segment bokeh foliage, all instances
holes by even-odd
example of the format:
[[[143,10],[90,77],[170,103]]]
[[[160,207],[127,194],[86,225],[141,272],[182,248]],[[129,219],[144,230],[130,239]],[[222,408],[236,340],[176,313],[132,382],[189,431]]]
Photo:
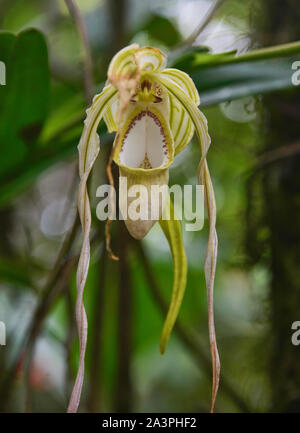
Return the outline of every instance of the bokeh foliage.
[[[86,107],[82,75],[84,57],[77,31],[62,1],[15,1],[3,2],[0,11],[0,58],[7,66],[7,86],[0,86],[0,220],[1,224],[0,265],[1,298],[0,319],[7,323],[8,345],[0,348],[1,373],[0,410],[24,411],[22,396],[26,383],[22,359],[27,326],[34,317],[35,306],[46,305],[41,326],[38,330],[36,354],[29,373],[33,411],[64,411],[78,362],[78,346],[74,321],[75,271],[81,233],[74,233],[70,250],[61,257],[63,266],[60,277],[49,283],[49,275],[56,270],[55,259],[58,250],[70,235],[71,223],[63,229],[68,212],[76,207],[76,167],[77,149]],[[270,276],[268,247],[259,261],[252,261],[246,241],[249,208],[248,181],[256,170],[257,154],[263,151],[262,117],[263,109],[262,94],[288,89],[296,93],[291,82],[291,64],[300,55],[300,43],[270,50],[254,50],[236,58],[236,46],[223,53],[212,53],[203,41],[172,56],[173,49],[185,39],[173,14],[176,2],[161,2],[152,6],[126,1],[126,36],[122,42],[141,41],[159,46],[170,52],[170,65],[188,72],[197,84],[204,113],[207,117],[212,141],[208,159],[215,186],[218,209],[219,256],[216,285],[216,325],[224,377],[217,403],[218,411],[264,411],[270,409],[271,396],[268,363],[269,306],[268,299]],[[85,292],[85,301],[89,322],[89,331],[83,411],[116,410],[122,406],[120,383],[127,390],[128,410],[137,411],[208,411],[210,395],[209,355],[203,265],[208,227],[199,233],[185,232],[185,242],[189,264],[188,283],[180,317],[181,330],[175,332],[165,355],[161,357],[157,348],[164,316],[147,274],[139,247],[131,239],[126,254],[129,275],[123,273],[120,263],[110,261],[104,254],[103,225],[94,217],[92,241],[92,260]],[[106,75],[106,68],[112,53],[112,34],[119,31],[106,24],[114,20],[105,1],[81,2],[80,6],[88,27],[94,65],[95,93],[102,89]],[[171,257],[158,226],[143,242],[143,250],[159,295],[165,300],[169,300],[173,275]],[[196,140],[176,160],[170,172],[170,184],[195,183],[200,152]],[[236,18],[251,44],[254,30],[249,2],[227,1],[217,14],[216,20],[224,20],[235,30],[231,20]],[[102,147],[90,184],[94,216],[97,202],[95,192],[98,185],[106,181],[105,167],[112,141],[103,124],[100,128]],[[123,358],[120,349],[120,322],[128,326],[129,347]],[[129,305],[121,307],[120,278],[126,278]],[[49,204],[65,200],[62,207],[49,216]],[[52,233],[44,229],[41,222],[43,217],[50,225],[57,221]],[[113,244],[118,248],[118,239],[125,235],[114,227]],[[268,236],[265,227],[260,228],[257,223],[257,231],[263,243]],[[122,372],[122,361],[129,363],[128,371]],[[255,211],[259,213],[261,204],[257,197]],[[247,114],[244,118],[238,116],[240,109]],[[258,14],[261,2],[256,1]],[[200,0],[198,14],[201,20]]]

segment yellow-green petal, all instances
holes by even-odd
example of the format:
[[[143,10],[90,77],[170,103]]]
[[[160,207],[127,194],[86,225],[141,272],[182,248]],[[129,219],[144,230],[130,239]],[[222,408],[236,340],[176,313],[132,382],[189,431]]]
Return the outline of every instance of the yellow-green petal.
[[[126,47],[118,52],[112,59],[109,66],[108,71],[108,79],[115,85],[114,81],[119,80],[123,77],[122,76],[135,74],[137,67],[134,55],[136,51],[139,47],[138,44],[133,44]]]
[[[105,122],[109,133],[116,132],[118,128],[117,124],[117,120],[118,100],[118,94],[116,93],[107,105],[106,109],[105,109],[103,114],[103,118]]]
[[[97,128],[106,106],[111,101],[117,90],[111,85],[107,85],[100,94],[94,97],[92,105],[87,111],[87,116],[85,120],[83,132],[78,146],[79,156],[79,169],[80,181],[78,193],[78,207],[83,233],[83,241],[77,271],[76,282],[77,288],[76,311],[76,316],[80,346],[80,359],[76,379],[71,396],[68,408],[68,412],[76,412],[78,408],[84,376],[84,362],[87,339],[87,319],[83,301],[83,294],[89,267],[90,255],[90,244],[89,237],[91,225],[91,214],[87,186],[87,180],[100,148],[100,141],[97,132]]]
[[[170,107],[169,118],[169,122],[170,126],[173,136],[175,148],[175,155],[182,151],[185,146],[192,140],[194,133],[194,125],[185,109],[183,107],[173,95],[169,94]]]
[[[176,98],[189,115],[193,123],[201,146],[202,154],[202,161],[205,158],[211,141],[209,136],[207,124],[207,120],[203,114],[198,108],[196,104],[182,89],[177,83],[173,82],[162,73],[155,75],[157,81],[166,88],[171,95]]]
[[[157,48],[145,46],[147,47],[142,47],[137,50],[135,54],[136,61],[141,71],[149,71],[158,72],[162,71],[165,67],[167,63],[167,59],[163,52]]]
[[[172,82],[175,82],[186,94],[197,106],[200,104],[200,99],[198,91],[193,81],[190,76],[186,73],[180,70],[173,68],[168,68],[163,71],[162,70],[162,74]]]
[[[218,242],[216,230],[216,207],[214,191],[206,159],[206,155],[210,144],[210,137],[208,133],[207,121],[205,117],[198,108],[197,106],[175,82],[172,83],[161,74],[155,77],[185,108],[193,121],[200,144],[201,148],[202,154],[198,169],[198,179],[199,183],[204,185],[205,201],[209,222],[209,236],[204,268],[205,275],[208,305],[208,314],[209,336],[212,359],[213,373],[212,400],[211,411],[213,411],[219,385],[220,373],[220,361],[216,341],[216,337],[214,320],[213,301],[213,295],[217,256]]]
[[[192,121],[186,110],[176,97],[169,93],[170,103],[170,126],[173,134],[175,146],[175,155],[179,153],[191,140],[194,134],[194,126]],[[177,69],[169,68],[162,71],[163,76],[169,80],[170,84],[175,84],[180,87],[183,92],[197,105],[199,105],[200,101],[199,95],[193,81],[189,76],[189,75]]]
[[[144,71],[160,72],[165,67],[166,63],[166,59],[162,52],[159,49],[150,47],[140,47],[136,44],[132,44],[117,53],[113,58],[108,69],[108,80],[119,90],[118,99],[118,106],[117,121],[118,127],[121,122],[131,99],[134,95],[140,82],[141,74]],[[113,128],[112,123],[109,127]]]

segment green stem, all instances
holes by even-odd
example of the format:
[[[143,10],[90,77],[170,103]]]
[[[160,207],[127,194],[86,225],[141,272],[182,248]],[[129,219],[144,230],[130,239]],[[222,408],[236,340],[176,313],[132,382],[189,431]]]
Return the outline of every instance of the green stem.
[[[208,66],[218,65],[219,66],[228,64],[248,62],[249,61],[265,60],[274,58],[285,57],[296,55],[300,55],[300,41],[296,41],[291,43],[283,44],[276,46],[268,47],[254,50],[247,53],[238,56],[234,55],[230,55],[223,53],[213,55],[209,54],[197,54],[195,61],[195,66],[204,64]]]

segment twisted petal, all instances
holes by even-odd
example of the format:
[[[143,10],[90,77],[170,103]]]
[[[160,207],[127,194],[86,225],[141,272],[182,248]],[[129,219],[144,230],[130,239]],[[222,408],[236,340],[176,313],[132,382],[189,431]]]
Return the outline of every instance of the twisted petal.
[[[76,412],[79,404],[84,375],[84,361],[87,339],[87,321],[86,314],[83,302],[83,292],[88,272],[90,257],[90,245],[89,238],[91,223],[91,216],[90,207],[87,189],[87,179],[97,156],[99,152],[100,142],[97,132],[97,127],[100,121],[106,106],[112,99],[117,91],[112,85],[108,85],[104,89],[101,94],[94,97],[92,105],[87,111],[87,116],[84,123],[84,129],[78,146],[79,156],[79,168],[80,180],[78,196],[78,207],[83,233],[83,242],[77,272],[77,277],[76,281],[77,287],[76,315],[80,344],[80,360],[76,379],[69,404],[68,412]]]
[[[187,272],[187,262],[182,237],[181,222],[176,219],[173,206],[169,196],[166,206],[170,205],[170,219],[161,219],[159,222],[162,229],[168,241],[172,253],[174,270],[174,277],[172,295],[171,301],[167,316],[164,325],[161,337],[160,346],[160,350],[163,355],[169,338],[176,320],[183,298],[186,286]]]
[[[159,74],[156,78],[185,108],[193,122],[201,147],[202,154],[198,169],[198,179],[199,183],[204,185],[205,195],[205,202],[210,226],[208,243],[205,261],[205,274],[207,291],[208,307],[209,335],[212,358],[213,366],[213,375],[212,402],[211,411],[213,411],[219,384],[220,370],[220,363],[216,340],[213,306],[213,294],[217,254],[217,235],[215,226],[216,224],[216,206],[214,192],[206,160],[206,156],[210,143],[210,138],[208,132],[206,117],[199,111],[194,101],[189,98],[179,85],[170,82],[163,74]]]

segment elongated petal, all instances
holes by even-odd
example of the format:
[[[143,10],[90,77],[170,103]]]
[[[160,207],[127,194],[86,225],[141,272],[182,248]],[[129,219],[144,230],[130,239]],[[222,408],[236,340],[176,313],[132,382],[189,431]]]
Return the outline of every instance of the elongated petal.
[[[160,344],[160,350],[163,355],[165,349],[179,312],[180,307],[182,302],[186,286],[187,272],[187,262],[182,237],[181,222],[175,218],[174,208],[169,197],[166,206],[170,204],[170,219],[161,219],[159,222],[162,229],[168,241],[172,253],[174,270],[174,278],[171,302],[162,332]]]
[[[210,143],[210,138],[208,133],[207,122],[206,118],[199,110],[196,105],[175,82],[173,84],[161,74],[155,77],[162,85],[166,87],[171,94],[184,106],[191,118],[194,124],[198,138],[200,142],[202,154],[198,169],[198,177],[199,183],[204,185],[205,195],[205,200],[210,226],[208,243],[205,261],[205,274],[207,291],[208,305],[209,336],[213,365],[213,375],[212,402],[211,411],[213,411],[219,384],[220,370],[220,363],[216,340],[213,306],[213,294],[217,255],[217,235],[215,226],[216,224],[216,208],[214,192],[206,160],[206,156]]]
[[[198,183],[204,185],[205,197],[205,203],[210,224],[208,244],[205,261],[205,274],[207,290],[208,305],[209,335],[213,364],[213,378],[211,411],[213,412],[219,384],[220,374],[220,361],[216,341],[216,337],[214,321],[213,298],[213,294],[216,266],[217,259],[218,241],[215,225],[216,225],[216,205],[214,191],[207,163],[206,159],[202,162],[200,162],[198,169]]]
[[[90,207],[87,189],[87,180],[96,158],[99,152],[100,144],[99,136],[97,134],[97,128],[107,104],[111,101],[117,90],[112,85],[108,85],[102,92],[93,99],[92,105],[87,111],[87,116],[84,123],[84,129],[78,146],[79,154],[79,167],[80,181],[78,195],[78,207],[83,233],[83,239],[81,252],[77,270],[77,277],[76,281],[77,287],[76,315],[80,344],[80,360],[76,379],[69,404],[68,412],[76,412],[78,408],[84,376],[84,362],[87,339],[87,321],[86,314],[83,302],[83,292],[88,272],[90,257],[90,243],[89,238],[91,223],[91,216]]]

